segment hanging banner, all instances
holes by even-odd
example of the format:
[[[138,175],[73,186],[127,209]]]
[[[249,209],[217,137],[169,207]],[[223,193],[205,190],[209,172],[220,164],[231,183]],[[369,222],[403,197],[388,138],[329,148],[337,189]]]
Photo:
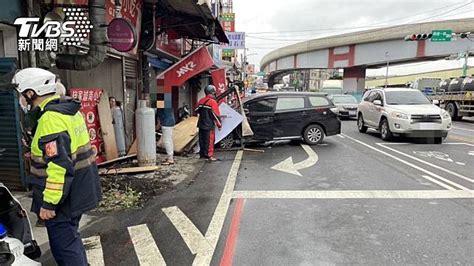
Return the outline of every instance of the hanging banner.
[[[213,60],[211,56],[207,47],[203,46],[182,59],[167,70],[163,72],[158,76],[156,78],[157,80],[164,79],[164,86],[165,108],[172,108],[171,94],[172,88],[174,86],[179,86],[183,85],[186,81],[195,76],[206,70],[210,69],[213,65]]]
[[[213,84],[216,88],[217,92],[217,97],[226,91],[226,77],[225,68],[221,68],[213,71],[211,71],[211,73]]]
[[[70,91],[72,97],[77,99],[81,101],[81,107],[80,111],[83,115],[90,138],[90,142],[95,153],[96,157],[96,162],[99,163],[106,161],[105,154],[104,143],[100,129],[100,123],[97,106],[100,98],[103,92],[103,89],[85,88],[71,88]]]
[[[221,17],[221,25],[225,32],[234,32],[235,30],[235,13],[223,13]]]
[[[227,37],[229,40],[229,44],[223,45],[223,48],[226,49],[245,49],[245,32],[226,32]]]
[[[235,55],[235,50],[231,49],[222,49],[222,56],[223,58],[230,57],[234,57]]]

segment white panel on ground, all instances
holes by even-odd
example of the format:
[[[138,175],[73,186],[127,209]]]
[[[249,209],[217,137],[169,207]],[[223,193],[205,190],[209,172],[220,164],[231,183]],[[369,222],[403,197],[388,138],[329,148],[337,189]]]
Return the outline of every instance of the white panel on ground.
[[[153,237],[146,224],[142,225],[128,227],[129,234],[131,238],[134,248],[141,266],[157,266],[166,265],[162,255],[159,250]]]
[[[189,248],[192,254],[196,254],[202,252],[208,251],[212,248],[210,245],[202,234],[191,221],[178,207],[174,206],[175,207],[164,208],[162,210],[170,220],[178,231]]]
[[[90,266],[101,266],[105,265],[104,262],[102,247],[100,239],[100,236],[94,236],[92,237],[86,238],[82,240],[84,246],[86,250],[87,259]]]

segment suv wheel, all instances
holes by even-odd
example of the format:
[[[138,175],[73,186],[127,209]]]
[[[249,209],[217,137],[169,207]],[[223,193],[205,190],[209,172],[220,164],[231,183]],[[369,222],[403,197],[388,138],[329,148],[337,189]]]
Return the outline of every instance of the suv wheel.
[[[225,149],[229,149],[233,147],[235,143],[235,141],[233,135],[234,134],[230,134],[230,135],[226,137],[222,140],[221,140],[219,144],[220,148]]]
[[[380,127],[380,131],[382,140],[386,141],[390,140],[393,136],[392,132],[390,130],[388,120],[385,118],[384,118],[381,123]]]
[[[308,145],[316,145],[320,143],[321,143],[324,138],[324,131],[322,127],[318,125],[309,125],[304,132],[303,138]]]
[[[366,127],[364,121],[363,116],[364,115],[360,114],[359,115],[357,122],[358,129],[360,133],[366,133],[368,128]]]

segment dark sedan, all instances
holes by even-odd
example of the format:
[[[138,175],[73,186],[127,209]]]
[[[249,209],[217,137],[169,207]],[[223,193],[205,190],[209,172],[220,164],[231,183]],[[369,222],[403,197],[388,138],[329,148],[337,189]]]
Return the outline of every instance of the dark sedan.
[[[335,94],[333,95],[329,95],[328,97],[334,104],[336,106],[333,110],[333,113],[334,112],[342,118],[355,118],[357,115],[357,111],[358,103],[357,99],[353,96],[351,95],[339,94]]]
[[[325,136],[338,135],[341,131],[341,123],[336,114],[330,110],[336,106],[324,95],[315,93],[303,93],[293,92],[291,93],[271,93],[257,96],[245,102],[244,105],[250,125],[254,133],[252,140],[257,141],[292,140],[303,140],[310,145],[321,143]]]

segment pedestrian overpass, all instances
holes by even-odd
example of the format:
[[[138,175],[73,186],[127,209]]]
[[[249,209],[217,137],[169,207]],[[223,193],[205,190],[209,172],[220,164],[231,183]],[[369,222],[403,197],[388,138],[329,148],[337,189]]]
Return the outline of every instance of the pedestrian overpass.
[[[323,69],[344,68],[344,89],[350,92],[362,92],[365,86],[366,68],[382,68],[388,62],[392,64],[400,64],[442,59],[452,54],[469,51],[472,53],[474,48],[474,40],[457,38],[449,42],[433,42],[429,40],[415,41],[404,41],[404,36],[420,33],[429,33],[437,29],[450,29],[455,33],[468,32],[474,32],[474,18],[403,25],[385,28],[350,33],[306,41],[280,48],[267,54],[261,61],[261,69],[269,75],[269,85],[273,84],[277,78],[296,70],[315,69]]]

